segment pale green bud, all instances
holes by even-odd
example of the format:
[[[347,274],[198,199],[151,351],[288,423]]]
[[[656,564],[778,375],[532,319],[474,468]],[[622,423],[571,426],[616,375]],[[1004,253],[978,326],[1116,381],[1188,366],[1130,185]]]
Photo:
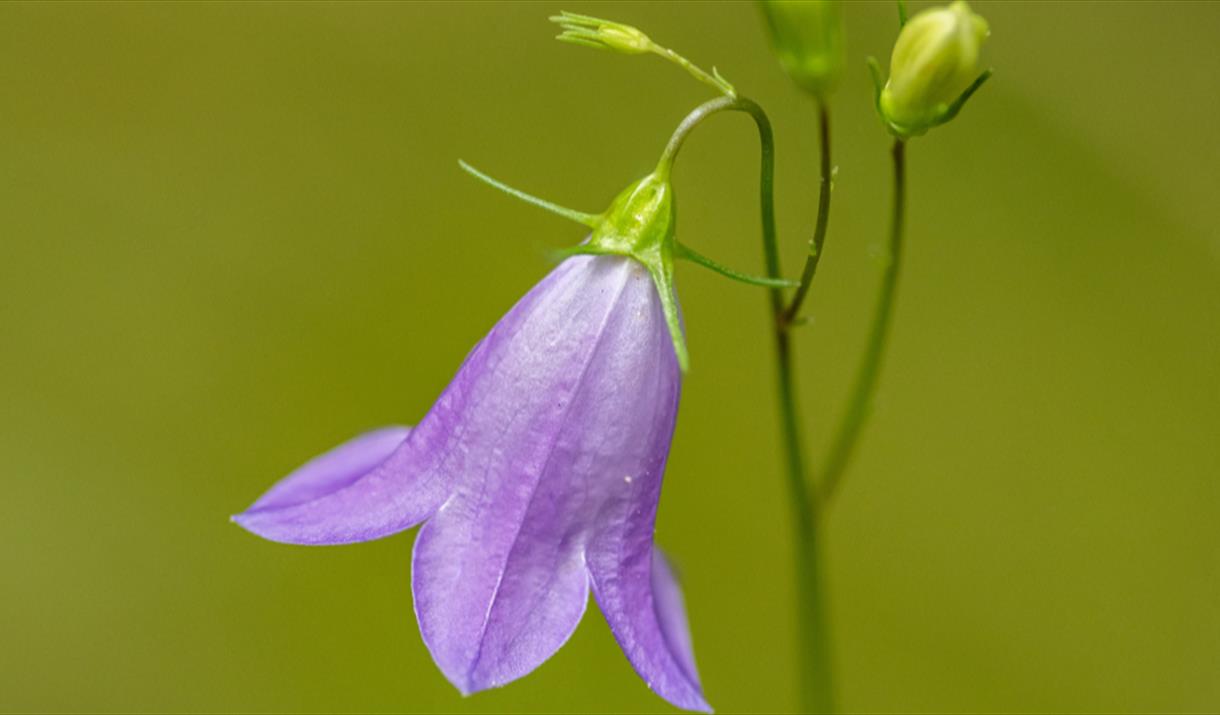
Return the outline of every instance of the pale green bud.
[[[638,28],[619,22],[566,12],[548,19],[562,26],[563,32],[556,38],[562,41],[628,54],[641,54],[654,51],[657,47],[647,35]]]
[[[928,9],[911,18],[901,30],[891,57],[890,77],[880,94],[879,110],[894,132],[903,137],[919,135],[950,118],[957,111],[955,106],[980,75],[977,68],[981,44],[989,33],[988,22],[972,11],[964,0],[957,0],[946,6]]]
[[[795,83],[820,99],[824,99],[837,83],[841,75],[846,60],[841,4],[838,0],[761,0],[760,5],[769,33],[772,46],[784,70]]]

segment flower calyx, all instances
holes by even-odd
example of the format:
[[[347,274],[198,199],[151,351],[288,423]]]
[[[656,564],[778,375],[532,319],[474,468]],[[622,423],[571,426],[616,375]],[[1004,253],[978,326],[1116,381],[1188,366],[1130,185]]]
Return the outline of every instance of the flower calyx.
[[[796,284],[787,280],[756,277],[740,273],[711,260],[676,240],[676,206],[670,176],[669,159],[663,159],[655,171],[625,187],[602,214],[591,214],[564,207],[520,191],[494,179],[461,161],[459,167],[479,180],[514,197],[586,226],[592,230],[587,240],[578,245],[554,251],[553,255],[560,260],[579,255],[610,255],[631,258],[646,269],[655,285],[679,366],[684,373],[689,368],[689,357],[684,337],[674,280],[675,259],[685,259],[703,266],[734,280],[752,285],[774,288],[790,287]]]
[[[689,367],[689,354],[685,343],[674,279],[676,211],[673,188],[666,171],[660,169],[632,183],[615,198],[608,209],[598,216],[591,235],[584,244],[562,251],[561,255],[587,254],[624,256],[635,260],[647,270],[656,288],[679,365],[684,373]]]

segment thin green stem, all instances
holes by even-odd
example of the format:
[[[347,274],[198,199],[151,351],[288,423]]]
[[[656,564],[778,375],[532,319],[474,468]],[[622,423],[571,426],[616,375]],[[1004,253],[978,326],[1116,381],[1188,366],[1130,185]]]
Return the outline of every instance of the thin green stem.
[[[831,713],[835,708],[831,654],[832,650],[822,572],[823,567],[818,506],[806,469],[805,453],[795,388],[789,323],[785,319],[784,290],[777,286],[768,291],[776,345],[778,403],[792,523],[795,556],[799,699],[802,712]],[[774,140],[770,122],[764,111],[755,102],[743,97],[722,97],[704,103],[687,115],[672,136],[662,155],[657,171],[667,172],[689,134],[707,117],[721,111],[741,111],[749,114],[756,124],[760,141],[760,201],[764,260],[767,277],[780,281],[781,274],[774,209]]]
[[[833,497],[839,486],[863,427],[871,411],[875,391],[880,372],[893,312],[902,263],[906,197],[905,158],[905,141],[896,138],[892,149],[893,169],[893,202],[887,260],[867,345],[859,367],[852,396],[822,471],[821,503],[826,503]]]
[[[791,326],[798,317],[799,312],[811,286],[821,258],[828,227],[832,186],[832,172],[829,111],[825,103],[819,101],[818,110],[820,149],[820,184],[817,215],[815,229],[810,241],[808,253],[797,290],[784,313],[784,323]]]
[[[718,71],[713,66],[713,73],[710,74],[681,55],[668,48],[662,47],[654,43],[650,49],[654,53],[684,68],[696,79],[724,94],[731,98],[737,98],[736,91],[732,84],[719,75]]]

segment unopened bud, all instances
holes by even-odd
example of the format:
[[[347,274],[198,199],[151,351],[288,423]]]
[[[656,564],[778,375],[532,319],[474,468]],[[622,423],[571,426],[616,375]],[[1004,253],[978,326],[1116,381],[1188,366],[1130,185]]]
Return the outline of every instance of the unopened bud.
[[[957,0],[949,5],[926,10],[916,15],[903,27],[895,44],[891,59],[890,77],[880,95],[879,110],[892,129],[901,136],[916,136],[950,118],[955,111],[954,103],[960,100],[978,76],[977,66],[981,44],[989,33],[987,21],[972,11],[964,0]]]
[[[845,63],[845,49],[841,5],[837,0],[763,0],[760,4],[769,33],[772,46],[784,70],[795,83],[820,99],[824,99],[837,83]]]

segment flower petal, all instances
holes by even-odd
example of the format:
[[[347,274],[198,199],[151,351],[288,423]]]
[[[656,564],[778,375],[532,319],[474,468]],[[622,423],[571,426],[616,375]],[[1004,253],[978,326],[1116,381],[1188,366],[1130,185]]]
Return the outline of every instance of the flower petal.
[[[500,686],[527,674],[544,662],[567,641],[583,616],[588,600],[588,578],[579,549],[572,543],[564,543],[550,515],[538,513],[556,508],[547,504],[549,497],[562,495],[547,495],[532,503],[517,535],[504,535],[500,529],[472,529],[476,510],[454,504],[422,527],[414,549],[412,575],[415,611],[423,638],[439,668],[463,694]],[[485,541],[508,542],[507,547]]]
[[[584,613],[589,587],[583,552],[604,502],[630,486],[630,476],[646,468],[639,460],[653,455],[639,445],[650,443],[654,412],[665,412],[672,431],[673,404],[658,411],[654,353],[658,299],[647,272],[636,262],[615,257],[579,258],[581,290],[550,302],[546,330],[523,330],[516,338],[515,363],[503,362],[506,384],[518,386],[504,400],[535,407],[507,411],[505,429],[516,434],[522,424],[530,425],[529,438],[498,443],[499,459],[484,472],[466,475],[437,515],[421,531],[416,544],[413,571],[415,606],[422,635],[439,667],[460,690],[467,693],[504,684],[535,669],[566,641]],[[660,329],[670,365],[674,362],[662,321]],[[532,381],[523,392],[521,382]]]
[[[276,484],[246,511],[232,517],[233,521],[249,531],[272,541],[312,545],[340,544],[379,538],[408,527],[431,515],[445,494],[439,494],[436,483],[414,479],[424,471],[404,466],[412,457],[418,462],[419,450],[411,447],[416,431],[403,427],[390,427],[362,435],[312,460]]]
[[[695,662],[692,643],[682,590],[673,568],[661,549],[654,546],[652,557],[652,582],[654,603],[660,628],[668,646],[684,673],[691,682],[698,684],[699,679]]]
[[[603,538],[590,550],[589,563],[595,597],[621,647],[636,671],[657,694],[682,709],[712,712],[703,696],[693,658],[680,591],[662,557],[648,544],[623,532],[618,535]]]
[[[558,294],[569,295],[581,287],[569,277],[574,267],[565,263],[553,271],[521,300],[470,353],[456,375],[430,411],[393,452],[365,472],[346,480],[335,479],[333,491],[315,491],[311,500],[294,503],[269,494],[233,520],[250,531],[273,541],[313,545],[349,543],[381,538],[415,525],[431,516],[451,492],[459,475],[487,470],[495,457],[497,440],[529,439],[526,434],[505,429],[504,418],[515,406],[505,399],[505,392],[529,387],[525,382],[507,385],[499,367],[514,344],[512,337],[539,322],[532,318]]]
[[[390,426],[365,433],[311,460],[278,482],[251,506],[249,510],[280,509],[308,502],[349,485],[382,463],[406,438],[411,428],[400,426]]]
[[[640,361],[651,366],[646,373],[608,370],[601,400],[631,401],[631,396],[638,396],[622,429],[627,439],[606,447],[634,454],[635,469],[598,483],[603,491],[586,555],[594,597],[633,668],[657,694],[676,706],[690,710],[711,711],[703,697],[693,657],[681,595],[666,562],[654,556],[653,536],[663,474],[676,418],[680,388],[680,374],[658,299],[655,299],[649,339],[637,338]]]

